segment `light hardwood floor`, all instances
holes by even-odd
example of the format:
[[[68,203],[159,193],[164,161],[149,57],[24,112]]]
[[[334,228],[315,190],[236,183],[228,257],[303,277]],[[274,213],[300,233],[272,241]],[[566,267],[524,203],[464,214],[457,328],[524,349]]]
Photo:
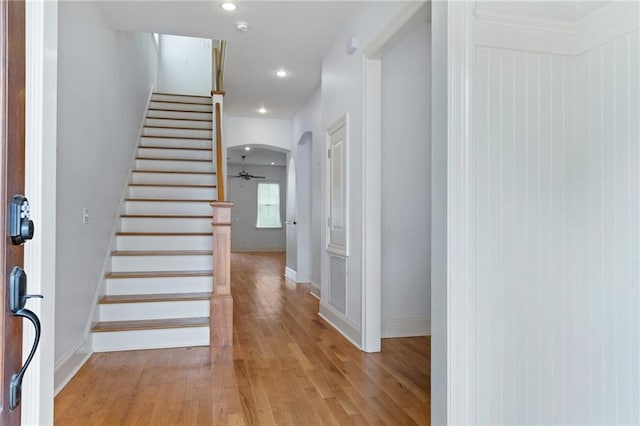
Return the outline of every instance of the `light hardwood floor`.
[[[234,296],[234,348],[211,354],[208,347],[120,352],[95,354],[55,399],[55,421],[57,425],[179,425],[242,424],[251,425],[386,424],[390,425],[429,424],[430,400],[430,340],[426,338],[384,339],[382,353],[364,354],[355,348],[318,316],[318,302],[306,289],[283,278],[284,255],[280,253],[232,254],[232,292]]]

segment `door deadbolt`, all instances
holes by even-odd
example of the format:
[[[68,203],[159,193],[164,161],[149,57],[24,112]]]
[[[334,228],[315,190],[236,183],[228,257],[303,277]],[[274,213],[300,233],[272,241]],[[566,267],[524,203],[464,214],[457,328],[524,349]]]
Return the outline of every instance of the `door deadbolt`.
[[[10,209],[9,234],[14,245],[21,245],[26,241],[32,239],[34,235],[34,225],[32,220],[30,220],[30,212],[29,203],[26,197],[19,194],[17,194],[12,197]]]

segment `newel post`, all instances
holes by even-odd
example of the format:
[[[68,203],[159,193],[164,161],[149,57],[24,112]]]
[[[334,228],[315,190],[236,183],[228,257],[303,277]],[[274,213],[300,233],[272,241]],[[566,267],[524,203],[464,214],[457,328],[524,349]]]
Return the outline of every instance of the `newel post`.
[[[233,299],[231,295],[230,266],[231,238],[231,208],[234,203],[226,202],[212,202],[213,214],[213,288],[210,313],[210,347],[224,347],[233,345]]]

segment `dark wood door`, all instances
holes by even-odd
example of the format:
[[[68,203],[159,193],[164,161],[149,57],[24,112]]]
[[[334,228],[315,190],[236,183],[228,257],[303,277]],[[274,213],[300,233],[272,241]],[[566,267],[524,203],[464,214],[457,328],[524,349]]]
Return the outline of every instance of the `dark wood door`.
[[[0,329],[1,372],[2,376],[0,391],[0,425],[19,425],[21,421],[19,406],[12,411],[9,407],[9,383],[14,373],[20,370],[22,363],[22,319],[11,315],[7,299],[8,295],[7,287],[9,276],[13,267],[23,265],[23,246],[13,245],[8,234],[8,212],[11,199],[14,194],[22,194],[24,190],[25,150],[24,146],[25,128],[25,5],[23,0],[0,0],[0,114],[1,118],[0,139],[0,222],[0,262],[1,266],[0,283],[0,306],[2,311]]]

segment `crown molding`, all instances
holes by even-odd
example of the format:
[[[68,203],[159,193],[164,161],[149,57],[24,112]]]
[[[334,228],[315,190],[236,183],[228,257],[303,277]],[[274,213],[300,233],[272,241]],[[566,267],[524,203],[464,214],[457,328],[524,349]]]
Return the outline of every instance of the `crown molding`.
[[[474,12],[474,37],[476,45],[572,56],[580,55],[590,50],[640,28],[640,2],[615,2],[604,6],[585,17],[575,22],[562,20],[548,19],[502,12],[477,5]]]

